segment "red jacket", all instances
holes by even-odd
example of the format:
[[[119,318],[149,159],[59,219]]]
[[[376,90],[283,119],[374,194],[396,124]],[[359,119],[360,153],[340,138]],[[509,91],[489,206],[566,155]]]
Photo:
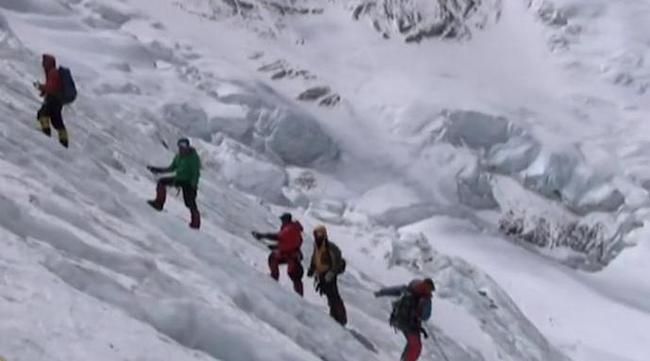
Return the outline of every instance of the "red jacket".
[[[281,231],[277,234],[278,244],[278,250],[282,253],[293,253],[299,251],[303,241],[302,236],[303,227],[299,222],[295,221],[282,226]]]
[[[41,85],[40,88],[43,96],[52,95],[60,95],[62,92],[62,83],[59,72],[56,65],[56,61],[54,57],[50,55],[46,54],[43,57],[42,63],[46,78],[45,84]]]

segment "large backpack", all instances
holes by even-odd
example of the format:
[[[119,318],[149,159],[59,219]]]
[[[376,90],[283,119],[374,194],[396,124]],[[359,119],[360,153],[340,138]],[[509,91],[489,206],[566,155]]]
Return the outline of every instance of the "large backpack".
[[[61,100],[64,105],[72,103],[76,99],[77,95],[77,91],[75,83],[70,70],[65,67],[59,67],[58,71],[61,79],[62,87],[62,95]]]
[[[337,275],[344,273],[346,269],[346,261],[342,256],[342,254],[340,248],[335,244],[331,242],[329,242],[329,248],[331,256],[332,257],[337,259],[338,261],[337,269],[333,270]]]
[[[395,328],[403,331],[408,330],[416,326],[416,311],[418,304],[419,298],[410,291],[405,291],[392,305],[392,310],[389,321],[390,325]]]

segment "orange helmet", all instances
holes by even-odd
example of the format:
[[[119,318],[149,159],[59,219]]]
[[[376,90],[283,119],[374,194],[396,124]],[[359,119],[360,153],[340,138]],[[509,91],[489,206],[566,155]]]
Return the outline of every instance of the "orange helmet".
[[[313,231],[314,237],[318,237],[319,236],[324,238],[328,238],[327,230],[325,226],[323,225],[317,225],[319,226],[315,227]]]

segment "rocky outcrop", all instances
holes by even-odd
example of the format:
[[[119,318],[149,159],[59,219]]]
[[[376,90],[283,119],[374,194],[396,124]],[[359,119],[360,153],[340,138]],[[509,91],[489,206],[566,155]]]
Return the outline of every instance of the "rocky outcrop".
[[[501,13],[501,0],[377,0],[353,1],[353,19],[358,20],[366,18],[372,22],[373,26],[385,38],[399,37],[408,42],[419,42],[431,38],[464,39],[470,38],[474,31],[481,30],[498,21]]]

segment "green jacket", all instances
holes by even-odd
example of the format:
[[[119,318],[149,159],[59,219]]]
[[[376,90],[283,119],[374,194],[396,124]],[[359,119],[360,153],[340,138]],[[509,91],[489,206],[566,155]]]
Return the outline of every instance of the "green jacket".
[[[175,181],[181,183],[187,183],[197,190],[200,176],[201,163],[200,158],[196,150],[192,149],[191,153],[185,156],[178,154],[174,157],[173,161],[169,169],[175,173]]]

